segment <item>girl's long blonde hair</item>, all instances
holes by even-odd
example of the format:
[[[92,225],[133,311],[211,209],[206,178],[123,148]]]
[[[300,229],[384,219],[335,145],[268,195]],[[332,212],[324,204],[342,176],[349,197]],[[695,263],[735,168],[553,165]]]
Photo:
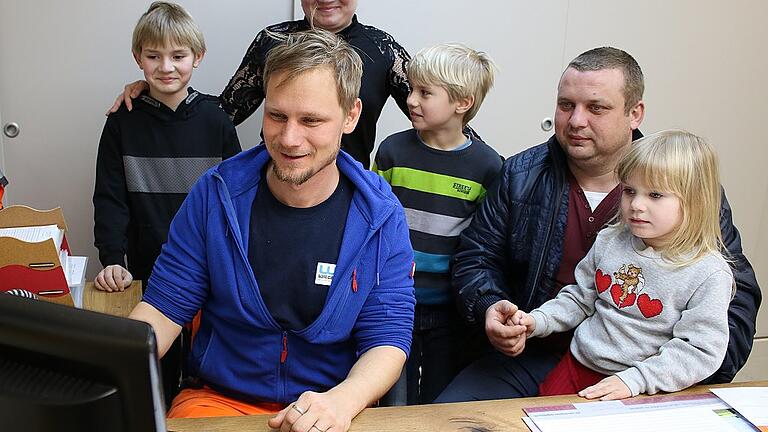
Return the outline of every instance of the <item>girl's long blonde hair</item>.
[[[686,265],[712,253],[720,253],[724,250],[719,221],[721,201],[721,190],[717,155],[711,144],[696,135],[680,130],[666,130],[643,138],[633,143],[629,151],[618,164],[616,172],[620,181],[625,183],[635,173],[641,178],[647,187],[663,192],[672,193],[680,199],[682,216],[680,225],[672,235],[669,242],[660,252],[665,259],[676,265]],[[624,224],[623,218],[619,218],[619,225]]]

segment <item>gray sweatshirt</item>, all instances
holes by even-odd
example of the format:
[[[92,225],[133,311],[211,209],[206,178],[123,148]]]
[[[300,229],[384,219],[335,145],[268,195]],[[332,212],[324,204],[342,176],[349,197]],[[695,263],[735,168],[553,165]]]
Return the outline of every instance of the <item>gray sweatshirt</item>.
[[[601,231],[591,249],[575,270],[576,284],[564,287],[555,298],[530,312],[536,323],[535,330],[531,336],[542,337],[577,327],[570,348],[575,359],[588,368],[606,375],[616,374],[628,387],[633,394],[678,391],[701,381],[716,371],[724,359],[729,337],[727,313],[732,292],[733,276],[727,263],[720,254],[709,255],[689,265],[676,268],[663,260],[659,253],[624,228],[608,227]]]

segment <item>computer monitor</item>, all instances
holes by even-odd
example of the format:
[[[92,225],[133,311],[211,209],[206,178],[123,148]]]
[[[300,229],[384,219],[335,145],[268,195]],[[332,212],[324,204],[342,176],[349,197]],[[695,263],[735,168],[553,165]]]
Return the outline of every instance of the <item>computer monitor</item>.
[[[129,432],[165,431],[165,413],[155,335],[148,323],[0,293],[0,430],[5,432],[94,431]]]

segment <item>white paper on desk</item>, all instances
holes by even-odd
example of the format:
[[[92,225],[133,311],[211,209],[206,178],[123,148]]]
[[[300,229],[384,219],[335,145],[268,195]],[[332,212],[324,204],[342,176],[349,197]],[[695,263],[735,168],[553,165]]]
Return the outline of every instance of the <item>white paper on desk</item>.
[[[85,283],[85,275],[88,257],[82,256],[70,256],[68,259],[67,279],[74,305],[78,308],[82,308]]]
[[[523,417],[521,418],[525,424],[530,430],[532,432],[541,432],[541,431],[535,424],[531,418],[527,417]]]
[[[624,432],[647,432],[651,430],[658,430],[684,432],[708,432],[739,431],[710,408],[700,406],[692,407],[605,415],[581,416],[567,418],[551,417],[535,419],[536,424],[542,432],[614,432],[618,430]]]
[[[754,425],[762,430],[768,430],[768,387],[732,387],[726,388],[709,389],[726,403],[736,410],[745,418]]]
[[[65,232],[57,227],[59,226],[55,225],[49,225],[26,227],[0,228],[0,237],[10,237],[27,242],[41,242],[49,239],[53,239],[57,249],[60,249]]]
[[[69,266],[69,256],[66,250],[59,250],[59,258],[62,270],[63,270],[67,284],[68,285],[72,284]]]
[[[649,418],[647,414],[655,412],[668,412],[673,410],[694,408],[706,410],[719,416],[721,430],[754,432],[754,427],[728,405],[712,393],[704,393],[691,395],[671,394],[641,398],[633,398],[616,401],[599,401],[523,408],[525,412],[534,423],[540,426],[542,431],[546,431],[541,425],[551,419],[558,420],[562,424],[577,424],[581,419],[590,418],[614,418],[619,415],[634,415],[640,420],[640,424],[646,424],[643,419]],[[656,430],[674,430],[662,425],[654,425]],[[570,430],[567,426],[556,430]],[[623,426],[619,430],[631,430]]]

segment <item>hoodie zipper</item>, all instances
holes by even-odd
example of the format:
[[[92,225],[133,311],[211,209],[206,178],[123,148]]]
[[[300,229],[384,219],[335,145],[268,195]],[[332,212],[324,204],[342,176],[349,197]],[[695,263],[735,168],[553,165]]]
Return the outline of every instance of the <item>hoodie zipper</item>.
[[[281,364],[285,364],[288,355],[287,340],[287,332],[283,331],[282,334],[282,347],[281,351],[280,362]]]
[[[281,385],[279,386],[281,394],[278,395],[278,400],[284,400],[286,396],[287,392],[287,368],[286,363],[288,356],[287,336],[287,332],[283,330],[281,340],[281,344],[279,372]]]

